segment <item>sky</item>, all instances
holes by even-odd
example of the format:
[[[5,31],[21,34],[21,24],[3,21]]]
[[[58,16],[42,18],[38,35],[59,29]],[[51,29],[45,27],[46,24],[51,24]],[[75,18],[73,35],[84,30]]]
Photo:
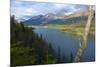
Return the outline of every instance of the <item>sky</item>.
[[[82,5],[68,4],[63,4],[53,3],[49,3],[37,2],[31,1],[17,0],[11,0],[11,9],[10,7],[11,11],[11,15],[15,15],[17,19],[21,20],[22,19],[28,19],[34,16],[39,15],[44,15],[49,13],[56,14],[62,14],[67,13],[65,14],[70,14],[77,11],[82,11],[86,9],[85,6],[86,5]]]

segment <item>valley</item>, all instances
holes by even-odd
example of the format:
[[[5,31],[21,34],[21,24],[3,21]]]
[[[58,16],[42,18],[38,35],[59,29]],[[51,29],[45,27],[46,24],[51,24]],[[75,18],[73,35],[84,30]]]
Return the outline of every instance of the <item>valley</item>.
[[[95,6],[93,5],[89,6],[91,5],[72,4],[53,3],[40,2],[30,1],[32,2],[26,1],[11,0],[11,6],[10,25],[10,47],[10,55],[11,55],[10,59],[11,67],[19,66],[34,65],[56,64],[64,63],[85,62],[95,61]]]

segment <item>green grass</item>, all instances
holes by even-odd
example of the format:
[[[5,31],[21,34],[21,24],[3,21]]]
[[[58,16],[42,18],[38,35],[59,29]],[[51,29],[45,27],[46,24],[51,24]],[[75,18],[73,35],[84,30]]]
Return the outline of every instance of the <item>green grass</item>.
[[[79,36],[83,36],[85,29],[84,27],[74,27],[70,26],[72,27],[67,27],[63,29],[60,30],[63,31],[63,32],[73,34]],[[95,35],[95,34],[94,31],[95,33],[94,27],[91,27],[90,30],[89,34]]]

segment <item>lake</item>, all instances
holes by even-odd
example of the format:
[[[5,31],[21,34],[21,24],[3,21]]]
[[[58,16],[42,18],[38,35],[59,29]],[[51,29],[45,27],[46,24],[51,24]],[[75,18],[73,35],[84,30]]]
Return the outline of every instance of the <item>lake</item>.
[[[43,38],[47,43],[51,43],[52,46],[57,56],[58,52],[59,54],[58,49],[60,49],[61,58],[62,57],[66,57],[64,58],[69,59],[71,54],[72,54],[73,58],[75,57],[78,50],[80,46],[80,44],[81,38],[77,36],[69,34],[70,33],[65,33],[59,30],[55,29],[40,28],[36,28],[35,30],[34,28],[35,33],[36,33],[40,36],[41,34]],[[81,61],[85,62],[94,61],[95,61],[95,37],[93,36],[89,36],[88,41],[88,45],[84,52],[83,57],[82,55]],[[64,59],[63,61],[65,61]]]

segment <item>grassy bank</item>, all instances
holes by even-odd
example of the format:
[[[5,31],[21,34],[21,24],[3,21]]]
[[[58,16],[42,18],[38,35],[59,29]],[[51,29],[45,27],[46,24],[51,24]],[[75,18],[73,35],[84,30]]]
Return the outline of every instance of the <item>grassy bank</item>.
[[[28,27],[37,28],[42,28],[55,29],[59,30],[65,33],[68,33],[79,36],[83,36],[85,28],[85,25],[82,25],[78,24],[80,25],[76,25],[72,24],[74,25],[53,25],[39,26],[30,26]],[[88,33],[94,36],[95,34],[95,26],[93,25],[91,25],[90,32]]]
[[[85,28],[86,27],[74,27],[70,26],[72,27],[68,27],[61,29],[60,30],[66,33],[68,33],[79,36],[83,36]],[[95,29],[96,28],[92,27],[91,26],[89,34],[94,35],[95,35]]]

